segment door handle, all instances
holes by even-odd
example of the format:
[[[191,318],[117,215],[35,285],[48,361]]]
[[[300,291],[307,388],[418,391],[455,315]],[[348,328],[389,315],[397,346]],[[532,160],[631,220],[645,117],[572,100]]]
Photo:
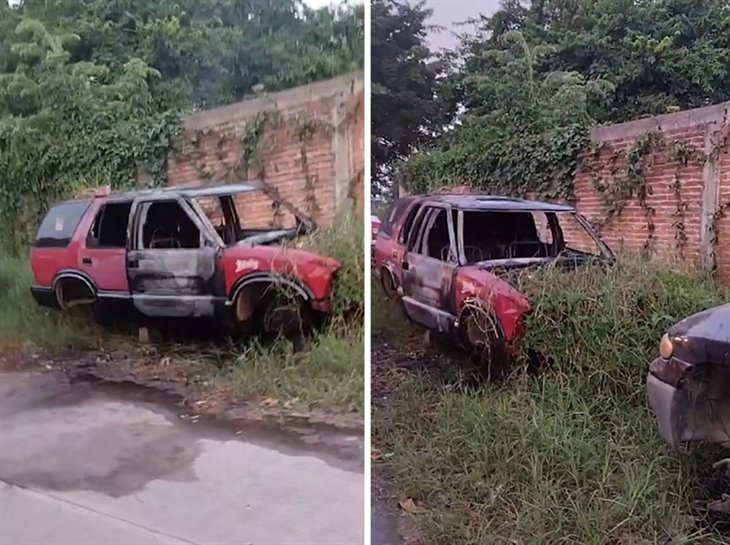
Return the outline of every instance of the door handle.
[[[83,257],[81,261],[82,261],[82,264],[87,265],[92,265],[92,259],[88,257]]]

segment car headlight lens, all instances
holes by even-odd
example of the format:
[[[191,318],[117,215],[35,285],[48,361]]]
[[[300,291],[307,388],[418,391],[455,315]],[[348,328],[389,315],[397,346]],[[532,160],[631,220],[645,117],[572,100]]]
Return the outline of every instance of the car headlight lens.
[[[667,359],[671,359],[673,352],[673,345],[671,340],[668,334],[665,334],[662,338],[660,342],[659,351],[662,358]]]

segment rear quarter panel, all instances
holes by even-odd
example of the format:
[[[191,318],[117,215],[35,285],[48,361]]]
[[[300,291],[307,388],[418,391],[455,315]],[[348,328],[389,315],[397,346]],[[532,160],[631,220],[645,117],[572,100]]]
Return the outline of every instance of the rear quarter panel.
[[[66,247],[56,248],[32,248],[30,254],[31,266],[34,276],[36,286],[51,287],[56,274],[60,271],[67,269],[80,270],[80,253],[82,249],[82,243],[93,221],[100,204],[99,200],[92,200],[78,225],[70,242]]]
[[[403,233],[405,220],[414,208],[420,205],[420,200],[415,200],[407,205],[401,212],[399,216],[393,223],[392,231],[391,235],[387,235],[381,231],[376,238],[374,255],[373,259],[376,271],[376,274],[381,274],[383,268],[390,270],[394,277],[398,286],[402,286],[402,264],[405,253],[405,245],[398,240],[407,240],[407,233]]]

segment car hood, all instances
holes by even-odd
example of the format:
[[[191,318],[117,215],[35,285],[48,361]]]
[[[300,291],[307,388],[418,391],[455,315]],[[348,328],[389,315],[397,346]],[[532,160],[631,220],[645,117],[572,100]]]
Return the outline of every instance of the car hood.
[[[709,309],[691,316],[679,322],[669,330],[669,334],[673,341],[675,357],[692,364],[706,363],[726,365],[730,365],[730,303]]]

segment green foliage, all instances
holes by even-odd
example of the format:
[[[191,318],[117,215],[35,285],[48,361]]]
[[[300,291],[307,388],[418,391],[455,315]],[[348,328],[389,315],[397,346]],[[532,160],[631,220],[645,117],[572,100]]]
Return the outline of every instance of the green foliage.
[[[364,238],[362,218],[356,215],[349,215],[339,219],[334,227],[317,229],[313,234],[298,242],[301,247],[338,260],[342,264],[335,281],[333,311],[333,327],[343,326],[346,330],[355,329],[362,329],[364,314],[364,274],[365,266],[363,242]]]
[[[14,71],[0,75],[0,210],[5,211],[2,245],[13,249],[22,246],[39,215],[51,201],[74,193],[84,186],[110,184],[116,187],[129,186],[135,182],[138,167],[144,167],[158,184],[164,179],[165,158],[178,127],[178,115],[170,110],[158,108],[149,86],[160,74],[139,59],[133,58],[125,62],[118,74],[112,74],[106,67],[83,61],[73,63],[65,46],[72,38],[50,33],[38,20],[24,19],[15,30],[16,40],[11,49],[19,61]]]
[[[51,201],[70,196],[89,186],[106,185],[121,189],[137,183],[140,168],[146,184],[165,184],[166,163],[183,116],[188,110],[240,100],[250,93],[295,86],[353,70],[363,63],[363,7],[311,9],[296,0],[241,4],[232,0],[142,2],[138,0],[60,0],[53,2],[26,0],[17,9],[4,6],[0,23],[0,212],[0,245],[15,251],[26,245],[39,217]]]
[[[391,177],[394,164],[408,156],[413,150],[431,144],[453,112],[455,104],[450,87],[444,84],[443,72],[448,63],[433,60],[425,42],[426,35],[431,27],[426,23],[432,12],[424,8],[424,1],[413,6],[396,0],[374,0],[371,4],[371,45],[372,69],[371,82],[372,119],[371,146],[372,176],[371,190],[375,196],[384,190],[383,184]]]
[[[155,91],[178,104],[202,107],[233,102],[257,89],[271,91],[301,85],[361,68],[364,57],[364,15],[362,6],[341,5],[334,8],[311,9],[300,0],[240,2],[236,0],[164,0],[153,2],[141,0],[58,0],[52,3],[41,0],[24,0],[23,15],[36,18],[63,31],[77,34],[79,38],[71,50],[73,59],[103,65],[117,72],[129,58],[138,57],[162,74]]]
[[[436,185],[469,184],[494,193],[523,194],[527,192],[543,196],[570,196],[571,182],[588,129],[595,124],[619,122],[640,117],[730,100],[730,7],[725,1],[657,0],[638,2],[623,0],[545,0],[526,2],[508,0],[492,17],[482,17],[477,34],[463,36],[460,47],[446,59],[461,61],[459,68],[448,76],[453,95],[459,98],[463,111],[454,118],[451,128],[433,149],[411,155],[400,169],[400,181],[417,192]]]
[[[88,316],[84,316],[83,309],[74,309],[81,311],[66,315],[39,307],[32,298],[29,287],[33,282],[32,272],[26,259],[3,254],[0,257],[0,329],[0,350],[11,348],[19,348],[29,341],[38,347],[48,351],[62,350],[71,343],[84,339],[91,342],[94,336]]]
[[[231,390],[238,399],[254,402],[266,400],[267,403],[294,410],[320,408],[342,412],[362,413],[364,384],[363,361],[364,345],[362,335],[341,336],[330,332],[324,332],[307,341],[302,348],[295,350],[291,344],[282,341],[266,346],[254,342],[239,349],[237,354],[231,354],[226,364],[213,381],[214,385]]]

